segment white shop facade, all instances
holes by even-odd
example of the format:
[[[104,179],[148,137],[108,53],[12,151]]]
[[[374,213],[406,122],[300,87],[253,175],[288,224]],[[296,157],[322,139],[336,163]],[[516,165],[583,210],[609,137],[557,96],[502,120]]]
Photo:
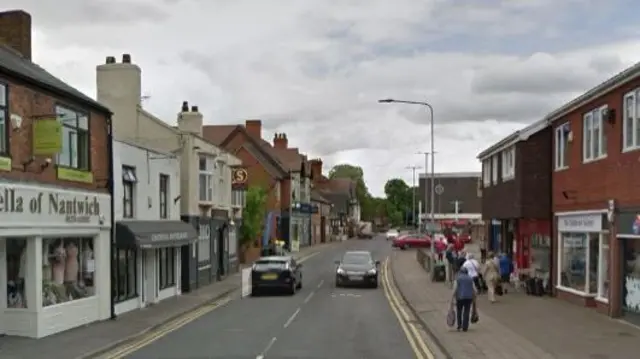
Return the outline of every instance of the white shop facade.
[[[79,191],[35,184],[22,184],[0,181],[0,284],[0,334],[40,338],[110,317],[110,249],[111,203],[109,195],[97,192]]]

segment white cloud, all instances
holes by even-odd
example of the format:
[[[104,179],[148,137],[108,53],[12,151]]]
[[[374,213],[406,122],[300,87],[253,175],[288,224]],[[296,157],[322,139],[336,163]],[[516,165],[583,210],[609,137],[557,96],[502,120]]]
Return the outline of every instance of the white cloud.
[[[546,0],[522,2],[495,0],[471,5],[456,1],[434,0],[290,0],[268,1],[230,0],[118,0],[117,5],[96,0],[69,0],[52,8],[45,0],[5,0],[7,7],[21,7],[32,13],[35,28],[34,59],[42,66],[91,95],[95,94],[95,67],[109,55],[132,54],[133,60],[143,68],[143,93],[151,96],[144,104],[151,111],[172,123],[183,99],[200,106],[208,123],[236,123],[248,118],[263,118],[266,140],[276,131],[287,133],[290,143],[313,156],[322,155],[327,165],[348,161],[363,166],[369,187],[379,195],[386,179],[397,176],[411,180],[407,165],[423,165],[424,158],[415,152],[429,150],[429,119],[424,107],[378,104],[377,99],[389,97],[430,102],[435,107],[436,133],[436,171],[467,171],[480,169],[474,155],[489,145],[639,59],[638,41],[600,43],[558,52],[552,45],[568,33],[563,21],[572,17],[572,9],[589,1],[574,0],[561,4]],[[520,44],[532,39],[543,40],[549,47],[530,52]],[[475,44],[490,41],[495,51],[478,50]],[[635,26],[632,22],[619,24],[622,29]],[[545,23],[545,31],[539,31],[539,23]]]

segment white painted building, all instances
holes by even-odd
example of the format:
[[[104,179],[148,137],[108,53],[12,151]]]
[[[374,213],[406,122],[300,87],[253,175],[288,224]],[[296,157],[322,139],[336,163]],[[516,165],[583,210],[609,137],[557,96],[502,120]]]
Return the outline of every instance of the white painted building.
[[[45,185],[17,183],[1,180],[0,185],[0,209],[2,213],[0,247],[0,298],[7,298],[0,305],[0,334],[40,338],[110,317],[110,260],[109,255],[111,219],[111,201],[109,195],[97,192],[80,191]]]
[[[115,288],[115,314],[117,315],[155,303],[167,298],[181,294],[181,259],[179,247],[190,243],[197,238],[197,234],[192,226],[180,220],[180,161],[174,154],[155,151],[121,141],[114,141],[114,158],[116,239],[114,258],[116,283]]]

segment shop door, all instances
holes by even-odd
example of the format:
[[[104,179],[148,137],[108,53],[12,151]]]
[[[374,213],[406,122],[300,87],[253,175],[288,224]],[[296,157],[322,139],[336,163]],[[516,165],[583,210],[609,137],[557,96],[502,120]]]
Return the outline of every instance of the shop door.
[[[217,254],[218,268],[219,277],[222,277],[226,275],[225,257],[225,248],[224,229],[221,225],[216,232],[216,240],[217,246],[216,250]]]
[[[322,243],[326,242],[326,217],[322,216],[320,222],[320,233],[321,241]]]
[[[140,295],[141,293],[141,301],[143,304],[146,303],[146,284],[148,280],[147,274],[146,263],[146,250],[142,250],[140,251],[141,255],[141,283],[142,289]]]

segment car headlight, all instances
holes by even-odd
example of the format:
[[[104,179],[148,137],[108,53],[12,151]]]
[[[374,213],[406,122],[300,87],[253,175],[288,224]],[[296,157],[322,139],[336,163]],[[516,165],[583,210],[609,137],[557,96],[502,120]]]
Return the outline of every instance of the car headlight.
[[[378,272],[377,271],[375,268],[370,270],[366,273],[373,275],[374,275]]]
[[[345,274],[345,272],[342,268],[338,268],[337,270],[337,274]]]

